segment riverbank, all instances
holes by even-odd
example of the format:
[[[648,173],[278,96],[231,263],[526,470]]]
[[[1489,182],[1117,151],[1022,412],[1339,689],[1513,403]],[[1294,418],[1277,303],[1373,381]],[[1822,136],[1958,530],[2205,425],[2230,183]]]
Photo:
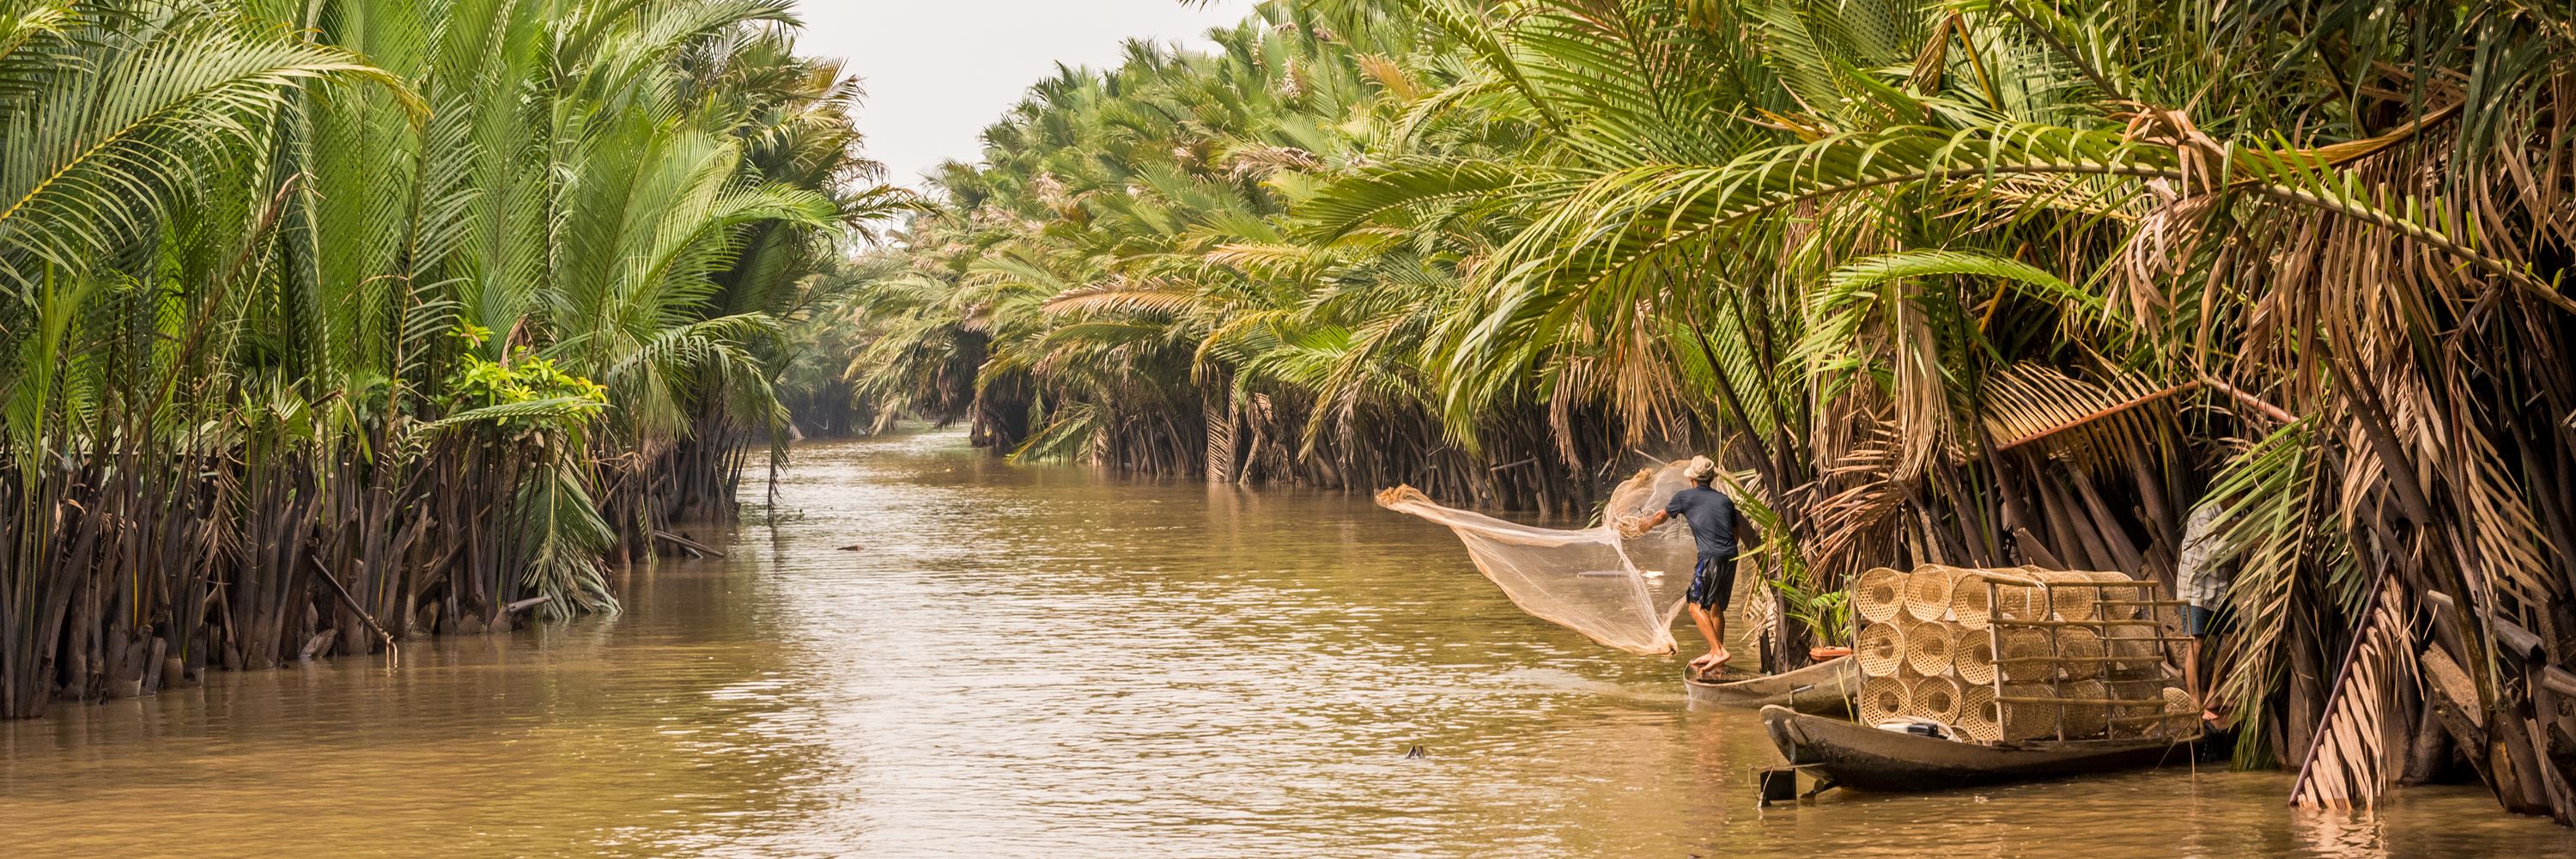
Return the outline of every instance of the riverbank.
[[[317,856],[1349,855],[1518,856],[2091,855],[2100,859],[2187,856],[2576,856],[2563,831],[2541,820],[2500,816],[2478,788],[2409,789],[2373,824],[2285,809],[2283,774],[2169,771],[1973,794],[1834,798],[1799,808],[1756,810],[1748,771],[1776,759],[1748,712],[1684,712],[1670,660],[1624,657],[1522,614],[1472,570],[1447,531],[1372,508],[1365,496],[1107,480],[1082,468],[1008,466],[966,449],[962,433],[927,433],[799,448],[770,510],[761,485],[745,486],[746,526],[718,543],[727,559],[666,563],[620,582],[623,615],[406,647],[400,671],[368,658],[214,676],[206,687],[89,707],[57,706],[46,719],[0,725],[0,837],[57,855],[151,855],[183,838],[191,855],[273,855],[281,843]]]

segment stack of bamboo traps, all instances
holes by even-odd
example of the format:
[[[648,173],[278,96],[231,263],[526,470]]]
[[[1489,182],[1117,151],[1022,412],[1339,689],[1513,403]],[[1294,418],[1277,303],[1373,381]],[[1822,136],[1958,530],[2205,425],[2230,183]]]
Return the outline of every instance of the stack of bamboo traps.
[[[1909,573],[1881,566],[1859,576],[1853,586],[1855,658],[1865,679],[1858,701],[1861,719],[1870,725],[1895,720],[1940,722],[1956,740],[1985,743],[2132,737],[2177,730],[2176,699],[2189,697],[2174,687],[2172,646],[2190,639],[2164,634],[2155,621],[2156,609],[2180,604],[2160,598],[2155,584],[2115,572],[2053,571],[2027,567],[1978,570],[1927,564]]]

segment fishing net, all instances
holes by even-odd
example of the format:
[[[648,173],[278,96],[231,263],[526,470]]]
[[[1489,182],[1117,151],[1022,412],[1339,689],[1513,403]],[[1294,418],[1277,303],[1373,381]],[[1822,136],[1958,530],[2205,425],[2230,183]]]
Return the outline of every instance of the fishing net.
[[[1647,518],[1665,510],[1673,495],[1695,485],[1684,476],[1688,462],[1679,461],[1642,470],[1613,489],[1603,509],[1602,524],[1617,526]],[[1648,537],[1678,538],[1687,542],[1690,538],[1687,524],[1674,518],[1650,532]]]
[[[1655,585],[1631,558],[1615,528],[1606,526],[1573,531],[1532,527],[1437,504],[1410,486],[1400,486],[1378,493],[1378,505],[1447,526],[1461,539],[1476,567],[1526,613],[1572,629],[1601,644],[1637,654],[1666,654],[1676,651],[1668,614],[1659,608]],[[1658,575],[1664,581],[1679,579],[1686,588],[1689,571],[1686,561],[1678,576]]]

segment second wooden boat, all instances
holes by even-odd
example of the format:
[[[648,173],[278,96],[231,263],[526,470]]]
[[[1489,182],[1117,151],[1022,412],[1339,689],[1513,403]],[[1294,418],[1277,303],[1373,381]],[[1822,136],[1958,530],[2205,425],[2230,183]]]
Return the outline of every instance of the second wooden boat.
[[[1927,737],[1802,714],[1781,706],[1765,706],[1761,712],[1766,730],[1790,765],[1815,776],[1826,785],[1881,792],[1918,792],[2154,767],[2187,762],[2196,736],[2052,741],[2030,741],[1983,744]]]
[[[1846,655],[1781,674],[1757,676],[1732,680],[1722,677],[1710,680],[1685,677],[1689,706],[1696,708],[1731,707],[1750,708],[1774,705],[1789,707],[1801,713],[1824,715],[1843,715],[1852,712],[1852,703],[1863,680],[1856,661]]]

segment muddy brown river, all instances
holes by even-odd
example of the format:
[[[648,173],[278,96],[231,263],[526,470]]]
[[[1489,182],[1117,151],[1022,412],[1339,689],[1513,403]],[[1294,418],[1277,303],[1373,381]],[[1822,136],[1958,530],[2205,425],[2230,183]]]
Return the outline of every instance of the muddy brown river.
[[[740,529],[695,533],[726,548],[728,559],[667,563],[624,580],[625,614],[510,634],[412,644],[397,670],[380,657],[214,677],[207,685],[147,699],[56,708],[47,719],[0,726],[0,856],[1101,856],[1625,856],[2576,857],[2576,835],[2540,820],[2507,818],[2477,789],[2411,789],[2375,818],[2296,812],[2283,805],[2287,776],[2191,768],[1934,796],[1833,796],[1795,807],[1757,809],[1749,772],[1778,760],[1750,712],[1685,712],[1676,680],[1679,659],[1628,657],[1522,615],[1474,571],[1445,529],[1377,510],[1362,496],[1119,481],[1073,467],[1011,467],[970,451],[954,431],[808,446]]]

